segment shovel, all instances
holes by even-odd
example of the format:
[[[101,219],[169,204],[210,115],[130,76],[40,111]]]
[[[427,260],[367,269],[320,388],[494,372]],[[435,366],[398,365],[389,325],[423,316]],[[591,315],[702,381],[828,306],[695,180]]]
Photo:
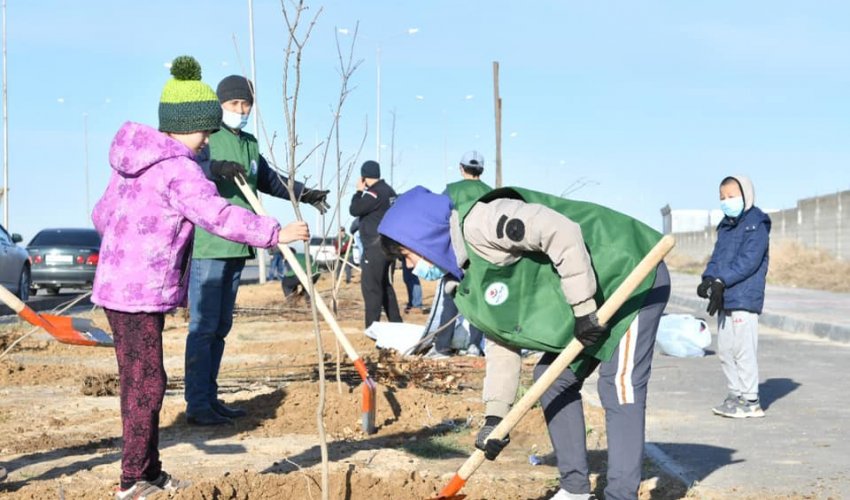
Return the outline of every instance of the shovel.
[[[578,340],[573,339],[550,366],[513,407],[506,417],[497,426],[487,438],[503,439],[535,404],[549,387],[582,351],[583,346]],[[662,260],[675,244],[673,237],[669,235],[663,237],[637,265],[596,313],[600,324],[606,324],[646,277]],[[476,450],[459,469],[451,480],[441,491],[437,499],[459,500],[466,496],[457,494],[472,475],[485,460],[484,451]]]
[[[42,328],[57,340],[62,343],[87,346],[98,346],[111,347],[115,344],[110,334],[94,326],[91,320],[83,318],[76,318],[44,314],[39,314],[4,287],[0,285],[0,300],[13,310],[23,319],[31,324]]]
[[[312,298],[318,309],[351,360],[363,381],[362,389],[361,420],[362,429],[367,434],[372,434],[376,432],[376,385],[369,375],[365,362],[358,354],[354,348],[319,294],[315,294]],[[310,290],[310,280],[292,252],[287,245],[277,244],[283,256],[306,290]],[[252,190],[241,179],[237,178],[233,180],[245,196],[250,205],[258,215],[267,215],[267,213]]]

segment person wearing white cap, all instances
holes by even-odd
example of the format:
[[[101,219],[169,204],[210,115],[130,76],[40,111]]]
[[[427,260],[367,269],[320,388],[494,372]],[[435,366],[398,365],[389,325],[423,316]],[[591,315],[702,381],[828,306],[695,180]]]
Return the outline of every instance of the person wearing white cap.
[[[483,182],[480,178],[484,170],[484,157],[476,150],[467,151],[461,158],[459,168],[462,180],[448,184],[443,194],[448,195],[454,200],[469,201],[477,199],[493,190],[490,186]],[[433,331],[453,320],[458,314],[458,310],[450,294],[446,293],[444,289],[445,282],[441,281],[436,294],[427,325],[427,332]],[[435,336],[433,349],[426,355],[431,358],[444,358],[451,355],[452,343],[455,328],[446,328]],[[469,344],[467,348],[467,356],[480,356],[483,336],[480,330],[469,323]],[[463,318],[457,318],[457,322],[463,322]]]

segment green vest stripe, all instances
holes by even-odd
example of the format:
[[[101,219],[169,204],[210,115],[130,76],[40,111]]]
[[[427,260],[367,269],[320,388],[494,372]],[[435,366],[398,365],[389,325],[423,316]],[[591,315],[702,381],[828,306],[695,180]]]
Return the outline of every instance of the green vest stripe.
[[[215,160],[236,162],[244,166],[247,183],[256,194],[257,190],[257,168],[259,156],[259,147],[257,141],[252,135],[242,132],[238,135],[232,133],[224,128],[209,137],[210,157]],[[252,258],[254,254],[253,248],[247,245],[230,241],[214,235],[196,226],[194,236],[193,258],[199,259],[222,258]],[[236,184],[228,180],[215,181],[219,194],[230,203],[253,211]]]
[[[490,337],[508,346],[559,353],[573,337],[574,316],[561,288],[561,279],[548,257],[542,253],[529,253],[511,266],[497,266],[481,258],[467,245],[470,262],[455,295],[455,302],[462,314]],[[597,304],[603,304],[636,265],[662,237],[657,231],[631,217],[592,203],[568,200],[546,194],[519,188],[506,188],[494,191],[478,199],[457,206],[462,222],[475,203],[500,198],[511,198],[544,205],[562,214],[580,225],[597,277],[598,289],[595,297]],[[609,323],[611,330],[607,340],[584,350],[582,359],[572,367],[582,377],[595,367],[599,360],[607,362],[638,312],[655,279],[654,271],[644,281]]]

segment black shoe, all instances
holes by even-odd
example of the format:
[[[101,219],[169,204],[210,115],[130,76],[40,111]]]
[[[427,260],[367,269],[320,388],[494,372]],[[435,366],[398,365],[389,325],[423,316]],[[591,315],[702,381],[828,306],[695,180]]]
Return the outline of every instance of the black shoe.
[[[226,405],[220,400],[216,400],[211,403],[211,407],[215,413],[217,413],[220,415],[231,419],[243,417],[247,415],[247,411],[241,408],[234,407],[230,407]]]
[[[233,423],[231,419],[222,415],[211,409],[207,409],[195,414],[191,414],[187,413],[187,422],[190,425],[205,426],[216,426],[232,424]]]

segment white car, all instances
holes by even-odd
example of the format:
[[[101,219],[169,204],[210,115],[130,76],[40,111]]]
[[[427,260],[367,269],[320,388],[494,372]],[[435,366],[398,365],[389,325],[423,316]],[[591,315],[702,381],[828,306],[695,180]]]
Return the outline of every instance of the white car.
[[[326,238],[318,237],[311,237],[309,244],[309,251],[311,258],[320,266],[329,269],[333,266],[338,257],[337,251],[335,247],[336,239],[330,237]]]

